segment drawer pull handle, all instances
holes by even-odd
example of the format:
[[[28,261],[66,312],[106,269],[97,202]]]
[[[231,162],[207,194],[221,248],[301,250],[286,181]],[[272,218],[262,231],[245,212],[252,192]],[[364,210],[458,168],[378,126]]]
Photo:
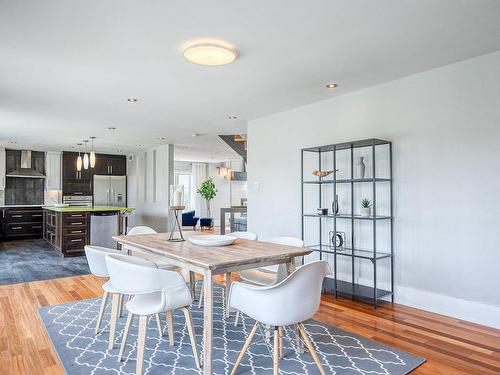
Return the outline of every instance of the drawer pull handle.
[[[71,242],[80,242],[83,240],[81,239],[75,239],[71,240]]]
[[[20,226],[18,227],[12,227],[11,229],[15,230],[19,230],[24,228]]]
[[[32,217],[42,217],[42,214],[33,214]]]
[[[81,214],[71,214],[70,217],[83,217],[83,215]]]
[[[73,230],[75,231],[71,231],[71,233],[83,233],[83,231],[81,230]]]
[[[21,218],[24,216],[22,215],[11,215],[12,218]]]
[[[76,223],[71,223],[71,225],[81,225],[84,223],[80,222],[74,222]]]
[[[40,229],[43,227],[41,226],[32,226],[32,229]]]

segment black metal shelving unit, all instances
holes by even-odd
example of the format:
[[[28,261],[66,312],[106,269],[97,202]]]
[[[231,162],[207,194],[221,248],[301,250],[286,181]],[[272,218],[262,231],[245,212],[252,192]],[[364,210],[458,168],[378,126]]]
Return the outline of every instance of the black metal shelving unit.
[[[379,299],[389,296],[394,303],[394,290],[393,217],[393,183],[392,142],[379,139],[367,139],[358,141],[305,148],[301,150],[301,177],[302,239],[306,242],[306,246],[311,248],[319,254],[319,258],[323,260],[324,254],[333,254],[333,279],[326,279],[324,286],[326,292],[331,292],[335,297],[342,295],[371,302],[376,309]],[[323,207],[323,190],[326,185],[333,187],[333,198],[337,197],[337,188],[346,183],[350,188],[350,213],[338,213],[332,212],[326,215],[317,214],[304,211],[304,186],[317,185],[319,207]],[[322,171],[322,160],[325,155],[331,155],[333,162],[331,175],[321,178],[304,180],[304,157],[307,153],[317,157],[317,169]],[[354,214],[355,210],[355,188],[357,184],[370,184],[372,197],[372,215],[368,217]],[[354,151],[361,148],[371,156],[371,178],[354,178]],[[324,242],[324,229],[332,229],[334,234],[338,232],[338,223],[341,219],[350,225],[350,245],[338,248],[335,241],[330,242],[329,236]],[[354,225],[358,221],[369,221],[372,225],[371,249],[356,248],[357,236]],[[356,259],[363,260],[369,260],[373,266],[373,281],[371,286],[356,283],[355,274]],[[377,262],[391,262],[388,266],[390,273],[390,290],[381,289],[377,285]],[[388,214],[382,215],[377,214],[377,190],[381,184],[389,184],[388,193]],[[389,245],[387,249],[377,250],[377,224],[382,221],[389,221],[389,231],[387,241]],[[306,237],[305,220],[317,217],[319,243],[308,244]],[[351,258],[351,280],[347,281],[338,279],[338,257]],[[342,151],[350,154],[347,167],[350,178],[337,178],[338,170],[337,152]],[[376,163],[380,157],[384,157],[388,170],[388,176],[377,176]],[[378,146],[383,147],[381,156],[377,156]]]

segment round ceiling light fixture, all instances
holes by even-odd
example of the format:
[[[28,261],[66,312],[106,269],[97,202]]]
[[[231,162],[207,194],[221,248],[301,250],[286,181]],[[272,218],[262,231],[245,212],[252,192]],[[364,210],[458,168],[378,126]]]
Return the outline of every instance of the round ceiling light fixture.
[[[338,87],[338,84],[334,83],[328,83],[330,84],[326,84],[326,88],[333,89]]]
[[[237,116],[231,115],[227,117],[229,118],[227,119],[232,120],[236,120],[237,118]]]
[[[110,130],[114,130],[117,128],[113,126],[111,126],[107,128]]]
[[[184,57],[189,61],[198,65],[213,66],[225,65],[233,62],[238,57],[238,53],[235,49],[225,45],[226,43],[214,43],[204,43],[194,44],[186,48],[183,53]]]
[[[131,97],[127,99],[127,101],[133,103],[138,102],[138,99],[133,97]]]

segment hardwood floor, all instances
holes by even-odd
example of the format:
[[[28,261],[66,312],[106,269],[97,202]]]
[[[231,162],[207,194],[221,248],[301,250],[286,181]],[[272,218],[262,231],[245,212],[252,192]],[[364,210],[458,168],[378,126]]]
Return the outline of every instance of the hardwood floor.
[[[490,328],[395,304],[384,304],[376,310],[369,305],[345,299],[334,300],[331,296],[324,296],[316,319],[343,329],[426,358],[428,361],[411,374],[468,374],[500,374],[500,331]],[[64,374],[64,370],[60,364],[56,353],[46,333],[45,328],[37,312],[37,307],[97,297],[101,295],[102,280],[89,275],[10,285],[0,287],[0,374]]]

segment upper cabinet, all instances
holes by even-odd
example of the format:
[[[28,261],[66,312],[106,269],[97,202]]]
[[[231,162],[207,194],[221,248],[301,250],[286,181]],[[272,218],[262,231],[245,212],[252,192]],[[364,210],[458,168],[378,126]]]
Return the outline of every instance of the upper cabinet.
[[[94,174],[101,175],[107,175],[122,176],[126,175],[126,156],[120,155],[96,154],[96,162]]]
[[[6,176],[5,178],[6,172],[6,153],[4,148],[0,148],[0,190],[4,190],[5,188],[5,182]]]
[[[61,152],[47,152],[45,160],[46,166],[45,165],[46,177],[46,190],[52,189],[59,190],[61,189]]]

